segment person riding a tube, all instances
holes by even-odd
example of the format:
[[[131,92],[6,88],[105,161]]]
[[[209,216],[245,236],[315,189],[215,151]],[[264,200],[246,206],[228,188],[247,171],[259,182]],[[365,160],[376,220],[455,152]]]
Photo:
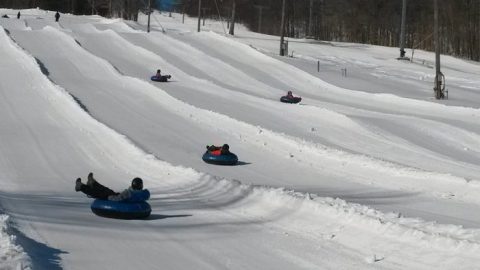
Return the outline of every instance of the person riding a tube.
[[[162,70],[158,69],[156,74],[156,78],[160,79],[161,77],[161,71]]]
[[[229,145],[228,144],[224,144],[224,145],[220,147],[215,145],[207,146],[207,150],[213,155],[215,156],[226,155],[230,153],[229,149]]]
[[[75,186],[75,191],[81,191],[85,194],[96,199],[108,200],[113,201],[122,201],[130,199],[134,194],[143,190],[143,180],[137,177],[132,180],[131,186],[120,193],[114,191],[109,188],[104,186],[96,181],[93,177],[93,173],[90,172],[88,176],[88,180],[86,184],[81,183],[81,178],[77,178]]]
[[[292,95],[292,91],[288,91],[286,97],[290,98],[294,98],[293,93]]]

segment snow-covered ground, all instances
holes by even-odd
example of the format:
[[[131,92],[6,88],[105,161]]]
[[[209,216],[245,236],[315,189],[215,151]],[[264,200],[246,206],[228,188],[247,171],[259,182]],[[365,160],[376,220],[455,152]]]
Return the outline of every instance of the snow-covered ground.
[[[63,14],[58,24],[53,21],[54,13],[40,10],[23,10],[21,20],[15,19],[16,10],[0,9],[0,14],[9,14],[13,18],[0,20],[0,207],[2,230],[0,236],[0,269],[401,269],[477,269],[480,262],[480,76],[480,64],[442,55],[442,71],[446,77],[449,99],[438,101],[432,98],[433,53],[415,50],[413,62],[397,61],[398,48],[289,39],[290,57],[277,57],[278,37],[253,33],[237,24],[235,36],[224,36],[221,22],[209,20],[200,33],[196,33],[196,19],[187,17],[183,25],[181,15],[155,14],[151,33],[145,33],[146,18],[141,16],[139,22],[106,19],[98,16],[75,16]],[[89,209],[91,199],[73,190],[76,177],[85,179],[90,170],[103,183],[117,190],[125,188],[135,176],[142,177],[151,193],[152,216],[146,220],[115,220],[95,216]],[[207,144],[228,143],[241,162],[236,166],[217,166],[204,163],[201,158]],[[298,105],[280,103],[279,98],[289,90],[304,98]],[[173,77],[169,83],[153,83],[149,79],[158,68]]]

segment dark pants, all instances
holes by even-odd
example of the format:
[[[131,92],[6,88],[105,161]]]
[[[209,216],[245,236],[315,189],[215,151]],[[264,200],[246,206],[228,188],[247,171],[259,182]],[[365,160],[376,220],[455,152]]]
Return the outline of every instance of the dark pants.
[[[107,200],[109,195],[117,195],[119,194],[110,189],[102,185],[95,181],[92,186],[83,184],[82,185],[80,190],[87,195],[94,198],[99,199]]]

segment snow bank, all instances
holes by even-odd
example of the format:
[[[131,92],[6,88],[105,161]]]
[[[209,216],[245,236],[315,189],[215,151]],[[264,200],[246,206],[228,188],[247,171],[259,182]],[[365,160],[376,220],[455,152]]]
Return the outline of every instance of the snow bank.
[[[251,197],[257,197],[258,201],[262,201],[261,206],[270,205],[276,207],[290,208],[296,212],[295,226],[291,226],[290,222],[284,221],[278,223],[288,227],[295,228],[300,231],[309,235],[318,234],[317,225],[322,223],[328,217],[333,220],[337,220],[341,223],[346,222],[352,226],[357,227],[361,227],[365,230],[402,239],[402,241],[410,241],[418,243],[424,242],[422,245],[433,247],[440,249],[450,249],[454,250],[466,248],[463,252],[478,252],[480,247],[480,239],[479,231],[475,229],[466,229],[461,226],[437,224],[433,222],[427,222],[418,218],[409,218],[403,217],[401,213],[384,213],[363,205],[350,203],[340,199],[319,197],[312,194],[301,193],[283,189],[259,188],[254,188]]]
[[[9,216],[5,215],[0,215],[0,269],[5,270],[15,269],[16,270],[31,269],[29,256],[25,253],[22,247],[16,244],[16,237],[7,233],[9,226]]]
[[[77,31],[85,33],[97,33],[101,32],[94,26],[90,23],[86,23],[80,24],[76,23],[78,24],[74,24],[68,25],[69,28],[74,31]]]
[[[97,22],[99,23],[93,24],[97,27],[102,30],[108,29],[112,29],[118,32],[130,33],[134,33],[143,32],[143,31],[133,29],[133,28],[128,25],[121,19],[104,19]],[[103,26],[105,25],[109,26],[107,27]]]
[[[215,179],[208,175],[204,175],[198,178],[199,183],[191,183],[192,187],[201,186],[208,197],[219,197],[242,198],[222,209],[231,213],[238,218],[249,220],[261,220],[264,226],[277,229],[285,236],[299,237],[322,240],[333,241],[364,254],[366,261],[376,255],[368,253],[381,243],[390,242],[384,248],[382,257],[393,252],[401,257],[400,253],[410,253],[413,249],[419,254],[425,255],[424,263],[428,265],[438,265],[438,258],[456,258],[449,261],[449,266],[456,265],[461,269],[467,269],[479,262],[478,253],[480,249],[480,235],[478,230],[472,229],[467,229],[457,225],[444,225],[433,222],[428,222],[418,218],[404,218],[401,213],[384,213],[363,205],[349,203],[341,199],[327,198],[305,193],[301,193],[281,188],[272,188],[241,184],[237,181]]]

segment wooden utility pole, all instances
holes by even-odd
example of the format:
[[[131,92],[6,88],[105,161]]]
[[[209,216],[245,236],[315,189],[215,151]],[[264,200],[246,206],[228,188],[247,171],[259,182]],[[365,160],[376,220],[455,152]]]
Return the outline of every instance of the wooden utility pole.
[[[406,10],[407,0],[403,0],[402,9],[402,18],[401,25],[400,44],[400,59],[403,59],[405,56],[405,52],[404,48],[405,44],[405,26],[406,14]]]
[[[198,19],[197,32],[200,32],[201,15],[201,0],[198,0]]]
[[[184,2],[183,1],[182,14],[182,24],[184,24],[185,12],[186,3]]]
[[[232,0],[232,11],[230,25],[229,29],[229,33],[230,35],[234,35],[234,30],[236,11],[236,0]]]
[[[150,31],[150,25],[151,9],[151,0],[148,0],[148,16],[147,29],[147,33],[151,32]]]
[[[285,0],[282,0],[282,14],[281,18],[280,35],[280,56],[284,56],[285,54],[284,45],[284,41],[285,23]]]
[[[434,0],[434,29],[435,51],[435,62],[436,72],[434,86],[435,95],[436,99],[443,99],[444,97],[444,75],[441,73],[440,68],[440,44],[438,24],[438,0]]]
[[[436,73],[440,72],[440,54],[439,52],[440,48],[439,43],[438,24],[438,0],[434,0],[434,28],[435,54]]]

